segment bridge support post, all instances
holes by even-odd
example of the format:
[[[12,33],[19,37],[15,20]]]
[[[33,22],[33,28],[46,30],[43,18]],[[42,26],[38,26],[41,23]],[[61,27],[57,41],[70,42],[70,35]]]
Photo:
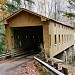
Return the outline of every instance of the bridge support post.
[[[66,65],[67,63],[67,51],[64,51],[63,54],[63,60],[65,63]]]
[[[67,58],[69,63],[72,63],[73,59],[73,47],[70,47],[67,52],[67,57],[69,58]]]

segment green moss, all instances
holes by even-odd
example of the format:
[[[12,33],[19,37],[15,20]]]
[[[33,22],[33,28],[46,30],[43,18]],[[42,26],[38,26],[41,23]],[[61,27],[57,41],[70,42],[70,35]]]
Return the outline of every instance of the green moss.
[[[40,73],[39,71],[40,75],[52,75],[48,72],[46,72],[40,71]]]
[[[75,17],[75,14],[73,13],[65,12],[65,15],[68,17]]]
[[[75,61],[74,61],[69,65],[75,66]]]
[[[74,2],[75,2],[75,0],[70,0]]]

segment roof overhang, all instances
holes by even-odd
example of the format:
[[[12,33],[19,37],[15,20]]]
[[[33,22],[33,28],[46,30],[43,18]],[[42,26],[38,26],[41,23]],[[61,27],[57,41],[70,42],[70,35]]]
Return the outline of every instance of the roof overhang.
[[[16,15],[23,11],[30,13],[36,16],[41,18],[41,21],[46,21],[50,19],[46,17],[36,13],[26,9],[22,8],[20,9],[22,10],[19,10],[12,14],[6,18],[2,20],[3,24],[7,24],[7,22],[6,21],[10,19]]]
[[[4,25],[7,25],[9,23],[7,21],[12,18],[16,15],[23,11],[30,13],[36,16],[41,18],[41,21],[50,21],[50,20],[59,24],[69,27],[74,29],[74,27],[67,25],[53,19],[45,17],[45,16],[39,14],[34,12],[27,9],[21,8],[21,9],[12,14],[6,18],[2,20],[2,21]]]

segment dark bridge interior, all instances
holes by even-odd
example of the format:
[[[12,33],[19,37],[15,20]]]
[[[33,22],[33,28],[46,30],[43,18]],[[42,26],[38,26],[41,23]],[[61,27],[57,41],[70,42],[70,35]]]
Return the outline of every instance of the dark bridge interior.
[[[41,49],[39,47],[41,43],[43,46],[43,27],[41,26],[32,26],[30,27],[19,27],[13,28],[14,34],[14,44],[15,50],[17,50],[21,52],[22,53],[34,52],[38,52],[37,53],[41,51]]]

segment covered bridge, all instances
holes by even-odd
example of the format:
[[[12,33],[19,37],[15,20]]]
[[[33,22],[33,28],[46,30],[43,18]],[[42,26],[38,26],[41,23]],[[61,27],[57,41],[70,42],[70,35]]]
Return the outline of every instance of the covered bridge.
[[[3,20],[4,26],[5,24],[6,38],[6,46],[7,50],[13,53],[16,52],[18,54],[24,54],[30,52],[37,52],[37,53],[41,51],[40,47],[39,49],[40,45],[44,48],[45,52],[48,56],[48,57],[52,57],[60,53],[71,46],[75,45],[74,44],[74,37],[73,39],[74,28],[70,26],[66,25],[63,24],[53,20],[46,17],[33,12],[26,9],[22,9],[13,14]]]

